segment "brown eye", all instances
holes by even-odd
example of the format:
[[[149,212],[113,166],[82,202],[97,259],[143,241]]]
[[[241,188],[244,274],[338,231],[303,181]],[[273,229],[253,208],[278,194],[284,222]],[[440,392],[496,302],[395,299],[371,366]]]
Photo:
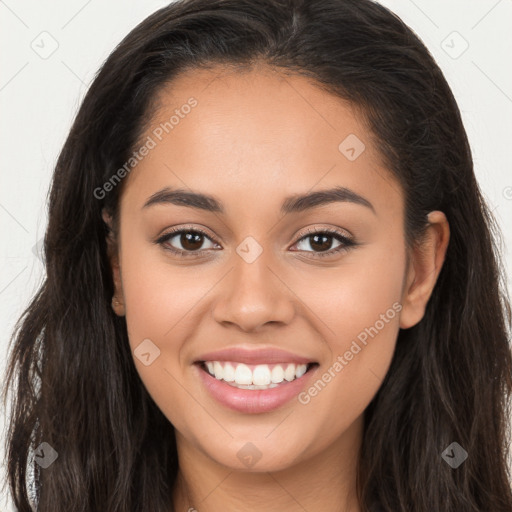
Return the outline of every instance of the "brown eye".
[[[304,240],[309,240],[309,245],[313,250],[323,252],[331,249],[334,237],[333,235],[323,234],[317,234],[313,235],[310,235],[304,238]]]
[[[203,242],[204,235],[194,232],[195,233],[187,232],[183,232],[178,236],[180,236],[179,240],[184,250],[199,250]]]
[[[166,234],[159,238],[156,242],[161,245],[167,250],[183,255],[195,255],[200,254],[205,250],[216,248],[217,244],[215,244],[207,234],[197,229],[179,229]],[[204,247],[205,242],[209,242],[211,246]]]
[[[339,232],[323,229],[325,230],[310,231],[296,242],[297,250],[313,253],[315,257],[331,256],[347,250],[356,245],[356,242]],[[332,245],[337,241],[337,245]]]

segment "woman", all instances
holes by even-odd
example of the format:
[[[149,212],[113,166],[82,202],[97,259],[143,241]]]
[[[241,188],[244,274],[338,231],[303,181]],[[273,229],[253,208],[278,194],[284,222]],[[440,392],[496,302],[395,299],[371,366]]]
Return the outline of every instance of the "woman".
[[[298,1],[184,0],[157,11],[133,30],[108,58],[88,91],[57,163],[52,185],[45,248],[47,278],[18,324],[7,380],[17,385],[7,448],[9,480],[18,511],[32,510],[25,486],[33,471],[34,506],[40,511],[300,510],[365,511],[512,511],[512,495],[506,463],[508,444],[506,419],[512,390],[512,360],[507,338],[510,314],[494,237],[497,229],[475,181],[470,150],[456,102],[438,66],[412,31],[384,7],[367,0]]]

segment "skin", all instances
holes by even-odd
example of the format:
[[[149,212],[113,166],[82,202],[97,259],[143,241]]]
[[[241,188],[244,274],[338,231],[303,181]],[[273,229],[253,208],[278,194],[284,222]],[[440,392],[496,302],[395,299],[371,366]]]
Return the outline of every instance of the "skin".
[[[363,120],[348,103],[324,91],[305,77],[284,74],[259,65],[247,72],[218,68],[183,73],[160,93],[160,107],[144,137],[193,96],[199,104],[172,129],[125,179],[120,208],[120,231],[117,240],[108,238],[116,293],[113,308],[118,315],[126,317],[131,351],[148,338],[160,349],[160,355],[147,367],[135,356],[134,363],[148,392],[175,428],[181,470],[173,497],[176,510],[223,511],[292,511],[315,510],[360,512],[355,492],[356,463],[361,444],[364,411],[376,393],[391,363],[399,328],[406,329],[420,321],[442,266],[449,238],[449,227],[443,212],[430,212],[427,235],[419,248],[407,250],[404,235],[404,201],[402,189],[383,164]],[[319,362],[312,384],[348,351],[359,334],[377,322],[396,303],[402,309],[355,355],[307,405],[294,399],[272,412],[246,415],[218,404],[205,389],[193,363],[202,353],[236,345],[248,348],[277,347]],[[283,216],[278,210],[286,197],[336,186],[346,187],[367,199],[375,209],[349,202],[338,202]],[[164,187],[183,188],[212,195],[224,205],[225,215],[173,204],[159,204],[142,209],[149,197]],[[202,227],[211,239],[203,238],[204,255],[194,259],[173,254],[163,246],[181,248],[179,235],[160,245],[153,242],[172,227]],[[333,228],[354,239],[358,245],[322,258],[304,229]],[[337,147],[350,134],[356,134],[367,148],[352,162]],[[238,255],[235,248],[251,235],[264,251],[250,264]],[[262,458],[249,469],[236,455],[249,442],[256,446]],[[341,244],[330,237],[332,250]]]

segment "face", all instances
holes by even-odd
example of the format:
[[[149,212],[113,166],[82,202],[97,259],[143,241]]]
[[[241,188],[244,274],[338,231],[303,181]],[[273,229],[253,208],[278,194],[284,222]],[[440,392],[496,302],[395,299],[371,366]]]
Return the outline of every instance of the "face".
[[[261,67],[245,73],[217,69],[185,72],[160,94],[160,107],[142,139],[146,146],[145,154],[125,179],[120,206],[120,226],[113,266],[118,314],[125,315],[135,365],[148,392],[175,428],[179,446],[230,468],[270,471],[287,468],[357,439],[361,429],[363,412],[377,392],[390,364],[400,326],[404,327],[409,278],[404,232],[404,198],[399,185],[384,166],[366,127],[351,105],[324,91],[305,77],[286,75]]]

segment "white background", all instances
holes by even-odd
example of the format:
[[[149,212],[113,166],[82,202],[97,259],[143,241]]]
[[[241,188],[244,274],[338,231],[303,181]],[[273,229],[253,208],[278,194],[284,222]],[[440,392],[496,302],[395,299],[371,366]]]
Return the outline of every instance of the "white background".
[[[0,0],[0,39],[3,50],[0,59],[1,160],[0,215],[1,242],[0,257],[0,377],[4,372],[9,339],[15,322],[42,281],[43,266],[33,248],[44,234],[46,223],[46,196],[55,162],[80,103],[97,69],[122,38],[145,17],[168,2],[162,1],[111,0],[107,2],[89,0],[20,1]],[[477,175],[485,196],[504,233],[505,257],[509,287],[512,283],[512,180],[510,147],[512,143],[512,1],[505,0],[383,0],[382,3],[398,14],[423,40],[441,67],[457,98],[472,147]],[[0,512],[14,511],[6,498],[0,495]],[[5,410],[0,414],[0,429],[5,432]],[[52,49],[52,45],[57,47],[51,56],[37,54]],[[0,467],[0,487],[6,477]],[[4,452],[0,449],[0,466],[4,460]]]

